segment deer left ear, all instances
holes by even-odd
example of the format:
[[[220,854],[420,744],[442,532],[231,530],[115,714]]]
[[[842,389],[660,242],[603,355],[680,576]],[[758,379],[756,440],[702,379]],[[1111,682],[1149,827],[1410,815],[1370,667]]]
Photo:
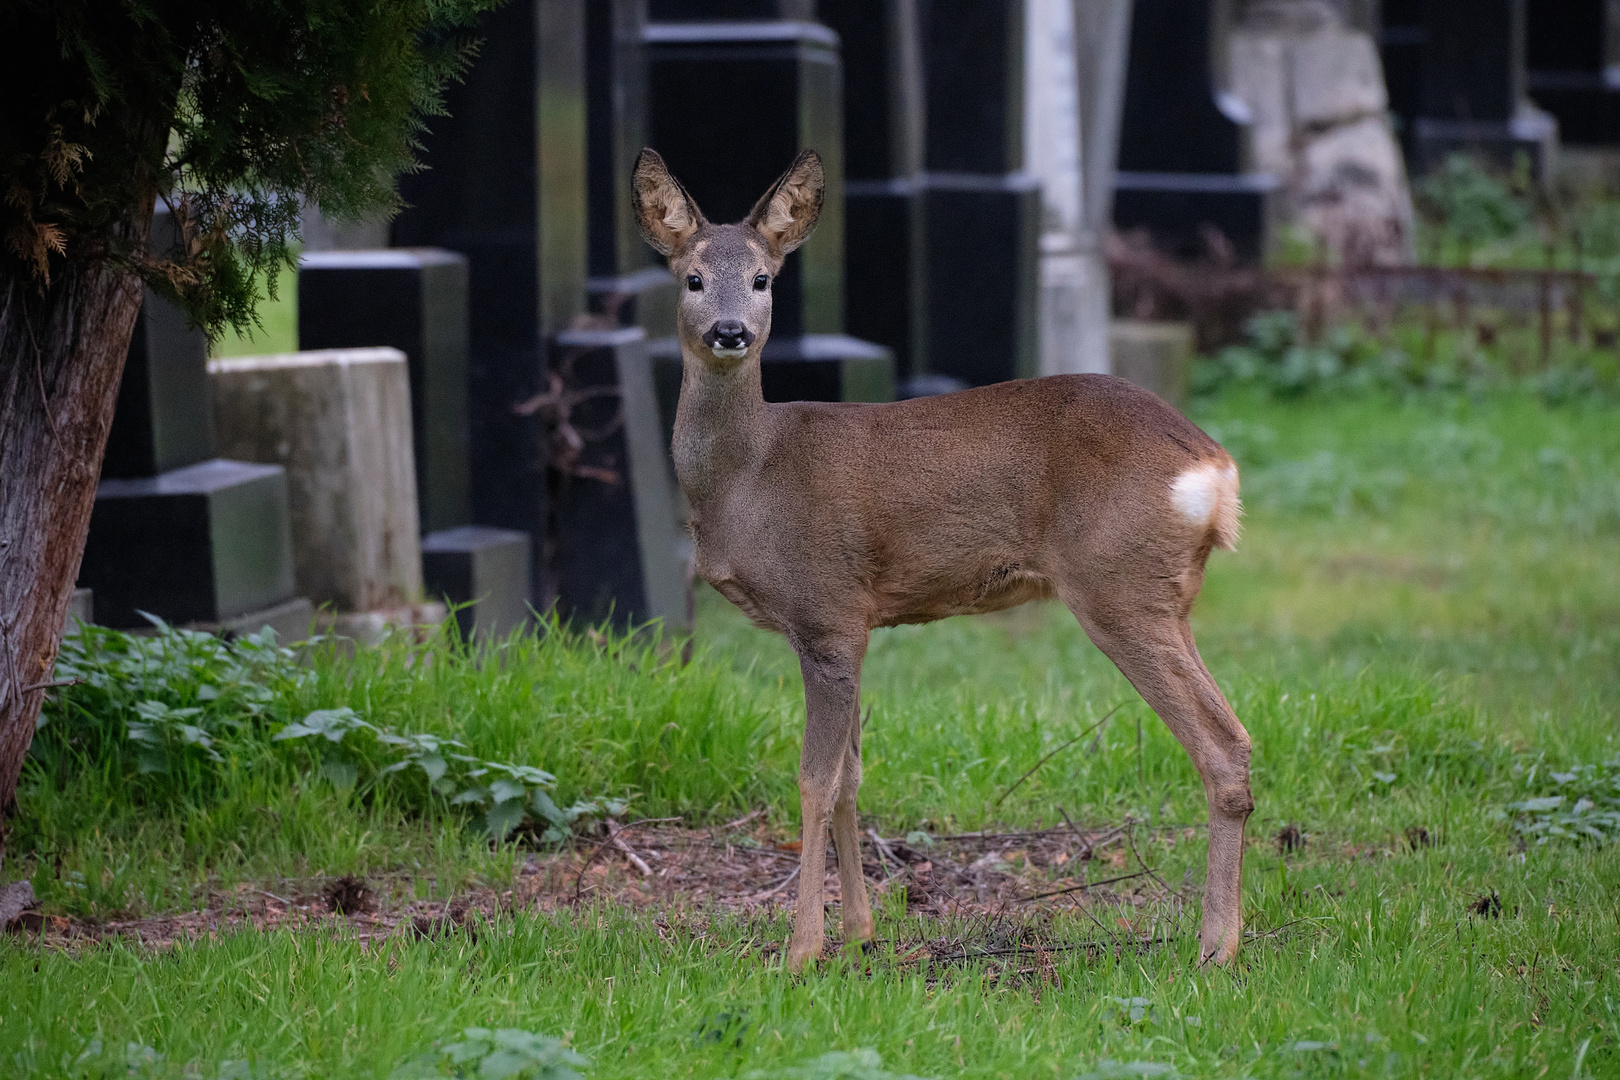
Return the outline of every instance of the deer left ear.
[[[824,192],[824,176],[821,158],[813,149],[801,152],[790,167],[758,201],[747,218],[747,224],[755,228],[779,254],[785,255],[800,246],[813,231],[822,207]]]

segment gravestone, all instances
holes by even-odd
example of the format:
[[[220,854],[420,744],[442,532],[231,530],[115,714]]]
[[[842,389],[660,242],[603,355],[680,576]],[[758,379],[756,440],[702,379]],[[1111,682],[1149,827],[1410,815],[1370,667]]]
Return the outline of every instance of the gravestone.
[[[1111,348],[1115,374],[1154,393],[1178,409],[1186,406],[1188,375],[1195,349],[1193,327],[1186,323],[1128,319],[1119,319],[1110,326]]]
[[[176,624],[241,623],[293,599],[295,590],[285,470],[278,467],[215,458],[148,477],[104,479],[99,485],[79,577],[80,584],[93,589],[95,623],[117,628],[145,627],[144,611]]]
[[[317,604],[333,604],[338,612],[394,611],[420,604],[423,590],[413,458],[409,376],[405,354],[390,347],[240,357],[214,361],[208,366],[225,450],[240,459],[279,465],[285,469],[290,492],[293,555],[297,591]]]
[[[423,575],[428,596],[444,600],[451,607],[464,641],[500,640],[529,621],[530,570],[533,563],[530,533],[471,524],[437,532],[422,538]]]
[[[251,631],[272,624],[284,636],[307,632],[309,605],[295,599],[286,477],[280,468],[219,459],[208,384],[206,336],[176,307],[148,290],[144,297],[120,390],[77,584],[91,590],[94,622],[116,628],[147,627],[142,611],[175,623]],[[177,227],[166,207],[159,203],[152,227],[152,252],[162,257],[180,243]]]
[[[649,338],[667,337],[675,332],[676,282],[664,267],[654,264],[654,256],[641,237],[633,214],[630,183],[636,156],[646,143],[647,69],[642,33],[646,22],[647,0],[604,0],[586,7],[586,58],[588,145],[589,278],[586,283],[587,307],[610,325],[641,327]]]
[[[1217,97],[1211,65],[1211,12],[1209,0],[1136,0],[1133,12],[1115,186],[1113,225],[1122,232],[1144,228],[1159,248],[1179,257],[1195,257],[1209,252],[1209,229],[1218,232],[1241,263],[1259,261],[1266,243],[1269,195],[1279,186],[1274,176],[1246,172],[1242,107],[1234,98]]]
[[[610,619],[624,627],[660,618],[669,629],[691,630],[692,620],[688,540],[677,519],[677,498],[643,330],[632,328],[567,331],[557,336],[553,366],[565,394],[578,398],[566,421],[580,437],[576,452],[555,459],[549,564],[557,582],[559,614],[589,626]]]
[[[584,311],[587,245],[585,44],[583,0],[516,0],[481,16],[474,32],[483,45],[461,80],[451,82],[444,91],[449,115],[431,118],[423,138],[425,170],[400,177],[400,192],[408,207],[393,222],[390,242],[397,247],[439,247],[467,257],[469,505],[472,522],[529,534],[531,559],[540,559],[546,525],[545,431],[539,414],[520,415],[513,407],[547,388],[547,340]],[[530,567],[530,601],[542,611],[552,602],[543,565]]]
[[[1453,153],[1469,153],[1502,168],[1512,168],[1518,156],[1527,156],[1537,176],[1546,176],[1557,148],[1557,121],[1534,106],[1526,95],[1525,60],[1525,0],[1473,0],[1466,4],[1428,2],[1423,8],[1422,73],[1418,115],[1414,121],[1412,148],[1415,171],[1427,171]]]
[[[1527,15],[1527,89],[1534,102],[1557,118],[1560,143],[1596,147],[1613,147],[1620,143],[1620,6],[1605,0],[1529,0]]]
[[[847,324],[852,334],[893,348],[913,383],[925,372],[975,385],[1038,373],[1039,183],[1022,169],[1023,26],[1021,2],[966,0],[908,0],[892,4],[823,0],[819,14],[842,35],[846,60],[844,123],[847,137],[846,270]],[[926,385],[954,385],[936,378]]]
[[[304,351],[388,346],[400,350],[408,360],[410,420],[420,532],[429,532],[466,523],[470,519],[468,459],[468,410],[467,258],[441,248],[310,252],[300,258],[298,285],[299,348]]]
[[[920,184],[923,114],[920,48],[915,0],[879,4],[864,0],[820,0],[819,18],[839,34],[843,72],[842,118],[845,170],[845,227],[844,292],[845,329],[854,336],[892,349],[901,374],[913,374],[922,359],[916,333],[919,328],[920,274],[918,228],[921,222]]]
[[[773,285],[773,328],[762,355],[767,400],[854,400],[853,395],[892,397],[892,377],[865,378],[869,366],[890,364],[889,353],[843,335],[843,191],[838,36],[827,27],[806,21],[649,22],[643,33],[648,63],[648,144],[657,149],[712,222],[739,222],[802,149],[815,148],[822,156],[828,183],[819,225],[807,244],[789,256]],[[662,388],[678,379],[679,350],[671,338],[650,344]]]
[[[928,371],[978,385],[1038,374],[1038,255],[1040,224],[1040,183],[1023,169],[1024,22],[1021,0],[919,0],[917,7],[924,122],[918,239],[921,277],[918,345]]]

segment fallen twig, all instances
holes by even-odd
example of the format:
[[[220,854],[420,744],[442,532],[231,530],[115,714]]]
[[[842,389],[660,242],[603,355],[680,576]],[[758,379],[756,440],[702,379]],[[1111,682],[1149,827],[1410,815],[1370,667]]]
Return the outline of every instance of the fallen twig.
[[[1145,869],[1140,871],[1114,877],[1095,882],[1083,883],[1063,888],[1016,899],[1016,903],[1030,902],[1036,900],[1085,890],[1122,881],[1135,879],[1153,872]]]

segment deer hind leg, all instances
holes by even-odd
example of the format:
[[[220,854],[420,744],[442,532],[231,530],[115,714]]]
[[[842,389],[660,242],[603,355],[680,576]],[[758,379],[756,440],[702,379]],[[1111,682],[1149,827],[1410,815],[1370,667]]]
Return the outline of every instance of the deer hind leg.
[[[795,641],[805,685],[807,714],[799,777],[803,831],[798,894],[794,930],[786,963],[790,971],[799,971],[820,955],[823,946],[825,861],[828,829],[841,793],[851,746],[852,730],[858,723],[859,675],[867,638],[863,632],[834,640]],[[853,891],[848,876],[841,878],[845,905],[858,895],[861,910],[866,912],[864,882],[859,880],[859,839],[852,836],[857,882]],[[847,824],[854,830],[854,789],[849,794]],[[850,844],[839,843],[841,858]]]
[[[1249,785],[1250,738],[1200,658],[1186,616],[1166,612],[1122,611],[1116,602],[1070,604],[1092,640],[1118,667],[1186,749],[1203,781],[1210,812],[1208,863],[1201,940],[1201,961],[1223,964],[1236,957],[1242,939],[1241,874],[1245,823],[1254,806]]]
[[[850,733],[832,813],[832,837],[836,852],[840,879],[844,947],[870,939],[875,932],[862,864],[857,805],[857,797],[862,777],[860,749],[861,721],[858,710],[850,725]]]

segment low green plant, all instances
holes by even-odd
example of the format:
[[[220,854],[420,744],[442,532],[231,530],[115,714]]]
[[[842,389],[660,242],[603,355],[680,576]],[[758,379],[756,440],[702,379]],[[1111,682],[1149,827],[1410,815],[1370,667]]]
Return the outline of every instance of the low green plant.
[[[1509,804],[1506,809],[1515,832],[1526,839],[1542,845],[1554,840],[1584,841],[1602,843],[1620,839],[1620,756],[1599,764],[1576,765],[1564,771],[1530,770],[1528,784],[1532,789],[1551,793],[1538,795]]]
[[[395,1068],[391,1074],[392,1080],[435,1080],[442,1077],[473,1078],[480,1080],[584,1080],[574,1068],[590,1065],[588,1059],[566,1047],[557,1039],[520,1029],[471,1027],[464,1030],[459,1040],[440,1044]]]
[[[745,1074],[745,1080],[926,1080],[911,1074],[897,1074],[883,1068],[881,1056],[873,1049],[859,1048],[852,1051],[831,1051],[801,1065],[780,1067],[768,1070],[754,1070]]]

